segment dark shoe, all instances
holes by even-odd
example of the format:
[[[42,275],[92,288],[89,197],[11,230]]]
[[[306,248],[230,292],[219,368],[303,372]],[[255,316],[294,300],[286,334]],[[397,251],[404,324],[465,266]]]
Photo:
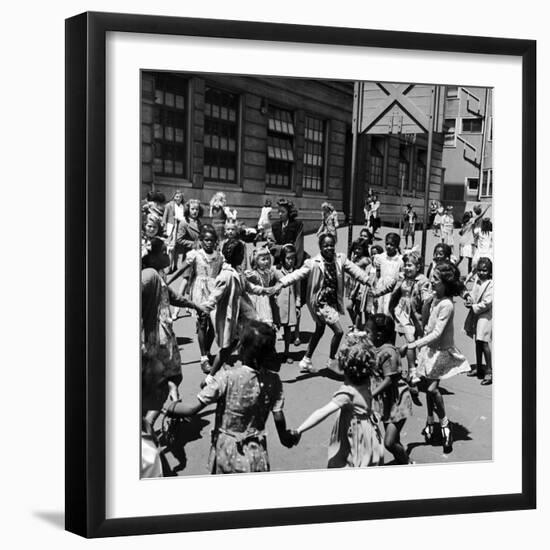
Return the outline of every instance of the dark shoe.
[[[452,452],[453,439],[451,430],[450,423],[445,427],[441,429],[442,438],[443,446],[443,452],[446,454]]]
[[[296,347],[301,345],[301,342],[300,337],[296,337],[294,341],[294,346],[296,346]]]
[[[472,369],[467,374],[468,377],[476,377],[478,376],[477,371],[477,369]]]
[[[491,377],[487,377],[481,381],[481,385],[485,386],[488,385],[492,385],[492,375]]]
[[[426,443],[431,443],[433,439],[434,431],[434,425],[432,424],[426,424],[426,425],[422,431],[421,430],[421,435],[423,435]]]
[[[410,393],[413,403],[417,406],[422,406],[422,403],[419,398],[419,392],[417,387],[415,386],[410,386]]]

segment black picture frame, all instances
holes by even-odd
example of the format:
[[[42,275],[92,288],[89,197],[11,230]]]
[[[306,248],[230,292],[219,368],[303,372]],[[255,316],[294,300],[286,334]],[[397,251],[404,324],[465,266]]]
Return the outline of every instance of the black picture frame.
[[[536,396],[534,391],[536,375],[536,216],[536,41],[525,40],[280,24],[89,12],[66,19],[66,408],[66,530],[87,537],[99,537],[330,522],[528,509],[536,507]],[[356,46],[517,56],[522,62],[522,335],[522,489],[520,493],[438,499],[334,505],[114,519],[106,519],[105,455],[106,405],[106,305],[104,300],[106,289],[106,157],[105,148],[106,34],[110,31]]]

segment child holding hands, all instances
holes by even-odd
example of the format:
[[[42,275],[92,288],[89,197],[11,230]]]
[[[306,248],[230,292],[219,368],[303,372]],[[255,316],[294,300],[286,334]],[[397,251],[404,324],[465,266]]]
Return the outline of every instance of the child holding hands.
[[[316,426],[333,414],[337,414],[330,438],[328,450],[328,468],[363,467],[382,465],[384,460],[384,449],[379,421],[373,410],[373,399],[371,391],[370,379],[376,366],[376,359],[372,345],[365,332],[352,332],[347,335],[343,346],[338,355],[339,364],[344,373],[344,383],[336,392],[327,404],[313,412],[296,430],[297,438],[306,431]]]

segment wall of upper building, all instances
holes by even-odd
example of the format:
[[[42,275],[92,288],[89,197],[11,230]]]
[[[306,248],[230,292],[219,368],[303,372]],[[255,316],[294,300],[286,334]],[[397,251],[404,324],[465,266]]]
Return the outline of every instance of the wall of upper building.
[[[309,232],[319,226],[321,204],[327,200],[336,207],[343,222],[344,190],[350,185],[347,167],[354,86],[344,83],[284,78],[252,77],[142,72],[142,140],[141,192],[143,197],[150,189],[161,190],[169,200],[177,188],[183,190],[186,199],[197,198],[206,206],[214,192],[225,191],[229,206],[237,208],[239,217],[245,223],[255,225],[265,200],[270,198],[274,204],[280,198],[288,198],[294,201]]]
[[[445,110],[444,144],[442,161],[445,169],[444,180],[443,203],[454,204],[462,211],[466,203],[491,200],[493,195],[492,144],[493,122],[492,112],[493,90],[489,88],[458,86],[447,86]]]

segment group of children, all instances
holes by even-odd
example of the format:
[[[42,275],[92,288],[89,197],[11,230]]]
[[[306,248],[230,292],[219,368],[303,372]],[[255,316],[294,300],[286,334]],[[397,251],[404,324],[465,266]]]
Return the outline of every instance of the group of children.
[[[414,249],[401,254],[399,234],[390,233],[385,237],[385,248],[372,244],[372,232],[363,230],[347,255],[336,253],[336,232],[323,231],[318,234],[319,254],[296,266],[296,247],[286,243],[275,261],[268,248],[257,243],[249,261],[241,233],[230,231],[235,221],[227,214],[223,229],[202,223],[197,244],[187,252],[183,265],[166,280],[161,273],[170,263],[165,242],[154,232],[154,206],[149,205],[144,219],[142,241],[142,304],[143,346],[142,377],[144,386],[157,376],[156,388],[164,384],[169,405],[163,412],[169,417],[190,416],[212,402],[218,402],[209,466],[212,473],[269,470],[264,422],[272,411],[281,443],[289,448],[299,443],[301,434],[338,412],[329,444],[328,467],[362,466],[383,464],[384,446],[400,464],[411,462],[399,438],[406,419],[412,414],[412,402],[420,405],[418,387],[421,382],[425,385],[427,417],[423,434],[427,442],[434,441],[434,411],[439,420],[444,452],[452,450],[452,433],[439,383],[443,380],[463,372],[482,377],[484,385],[492,383],[491,349],[492,303],[492,259],[482,255],[478,260],[470,292],[465,288],[447,243],[437,244],[428,272],[423,276],[423,261]],[[299,366],[302,373],[317,373],[312,358],[327,325],[333,333],[326,370],[345,381],[326,406],[313,412],[296,430],[287,429],[283,411],[283,397],[275,351],[276,329],[283,329],[284,353],[288,362],[292,333],[303,305],[307,305],[316,327]],[[195,308],[201,367],[206,376],[195,402],[180,402],[177,387],[181,381],[181,363],[169,306]],[[454,298],[460,295],[469,311],[464,331],[475,340],[477,367],[473,370],[454,344]],[[151,451],[155,436],[153,427],[163,404],[151,398],[151,386],[143,389],[143,436],[148,457],[159,458]],[[344,337],[342,317],[347,308],[355,328]],[[242,366],[222,368],[239,347]],[[186,283],[178,294],[169,285],[183,275]],[[268,230],[269,212],[263,212],[264,224],[258,224],[258,232]],[[142,475],[159,470],[145,459]],[[395,347],[396,333],[403,337],[405,345]],[[220,350],[215,357],[210,353],[214,340]]]

